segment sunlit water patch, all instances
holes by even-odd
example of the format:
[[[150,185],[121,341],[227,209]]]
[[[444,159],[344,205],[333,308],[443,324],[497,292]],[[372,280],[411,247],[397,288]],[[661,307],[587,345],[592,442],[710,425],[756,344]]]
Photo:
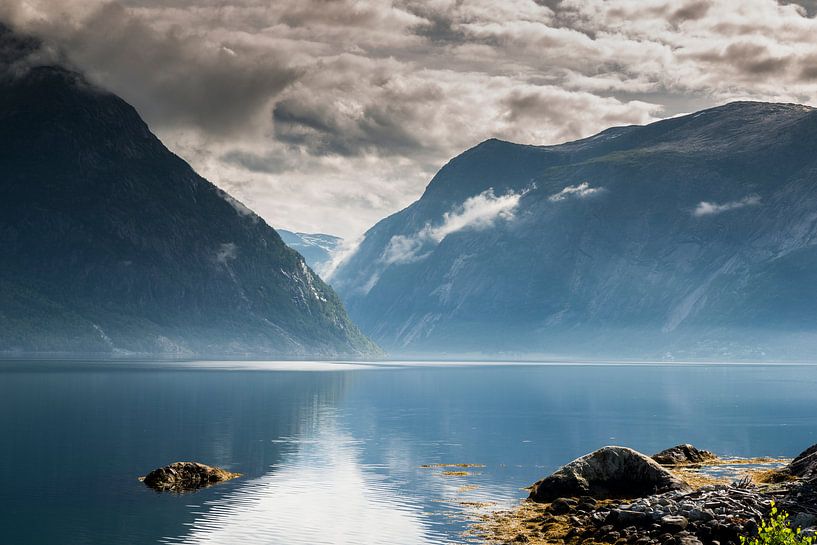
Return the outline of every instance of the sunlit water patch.
[[[364,543],[375,545],[407,545],[455,543],[461,540],[447,532],[450,518],[465,520],[477,497],[484,498],[486,493],[494,500],[511,499],[500,491],[485,490],[482,496],[473,494],[473,488],[448,482],[443,474],[431,475],[421,495],[405,486],[405,482],[391,472],[389,464],[361,464],[361,451],[366,445],[338,428],[337,414],[320,414],[320,424],[314,437],[276,439],[272,442],[298,445],[298,449],[270,468],[267,474],[244,484],[241,488],[205,503],[187,532],[180,536],[161,539],[163,543],[203,544],[254,543],[324,544],[353,545]],[[440,502],[429,510],[428,500]]]
[[[718,464],[706,464],[689,470],[720,481],[729,482],[741,481],[759,473],[783,468],[791,459],[753,459],[730,457],[721,459]]]

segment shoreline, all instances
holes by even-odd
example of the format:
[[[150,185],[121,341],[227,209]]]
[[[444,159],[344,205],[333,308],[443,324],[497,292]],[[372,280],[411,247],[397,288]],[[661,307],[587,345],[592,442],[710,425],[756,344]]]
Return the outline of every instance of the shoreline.
[[[761,457],[753,458],[714,458],[703,461],[668,464],[659,466],[683,483],[677,489],[624,497],[593,497],[594,493],[568,494],[542,502],[534,499],[538,486],[549,483],[572,466],[607,449],[619,449],[623,447],[606,447],[571,462],[547,478],[530,486],[531,496],[513,507],[479,514],[465,535],[489,544],[638,545],[739,545],[741,536],[749,537],[756,535],[759,524],[769,516],[772,502],[790,515],[792,529],[802,528],[804,536],[817,534],[817,444],[793,459]],[[654,457],[632,452],[652,463]]]

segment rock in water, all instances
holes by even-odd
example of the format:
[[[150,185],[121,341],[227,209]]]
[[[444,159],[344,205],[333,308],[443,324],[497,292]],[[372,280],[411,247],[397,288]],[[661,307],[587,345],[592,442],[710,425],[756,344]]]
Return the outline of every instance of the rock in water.
[[[670,465],[695,464],[713,461],[717,459],[716,455],[709,451],[704,450],[700,450],[690,444],[682,444],[662,451],[652,456],[655,461],[663,465]]]
[[[186,492],[195,490],[238,477],[241,474],[232,473],[220,468],[213,467],[197,462],[176,462],[167,466],[156,469],[139,479],[146,485],[158,491]]]
[[[614,446],[607,446],[575,460],[564,466],[548,477],[534,484],[529,499],[539,502],[548,502],[560,497],[571,497],[590,496],[597,499],[620,498],[634,498],[676,490],[689,491],[689,486],[649,457],[630,448]]]

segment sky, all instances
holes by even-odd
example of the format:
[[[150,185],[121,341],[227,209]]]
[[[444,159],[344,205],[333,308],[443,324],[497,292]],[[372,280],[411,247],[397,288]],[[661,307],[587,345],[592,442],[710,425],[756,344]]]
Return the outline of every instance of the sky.
[[[328,233],[354,239],[379,220],[417,200],[434,173],[455,155],[491,137],[545,146],[588,136],[614,125],[640,124],[741,99],[817,104],[817,0],[794,3],[771,0],[380,0],[2,0],[0,21],[41,38],[91,79],[133,104],[164,143],[203,175],[257,212],[271,225],[298,231]]]

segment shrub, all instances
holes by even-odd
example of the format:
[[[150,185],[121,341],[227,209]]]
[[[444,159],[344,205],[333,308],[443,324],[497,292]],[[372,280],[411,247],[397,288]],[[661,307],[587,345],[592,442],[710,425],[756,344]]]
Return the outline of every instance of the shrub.
[[[811,545],[815,544],[814,538],[802,535],[800,528],[792,529],[790,525],[788,513],[779,511],[774,502],[771,502],[771,510],[769,519],[761,522],[757,536],[749,538],[742,536],[740,538],[741,545]]]

